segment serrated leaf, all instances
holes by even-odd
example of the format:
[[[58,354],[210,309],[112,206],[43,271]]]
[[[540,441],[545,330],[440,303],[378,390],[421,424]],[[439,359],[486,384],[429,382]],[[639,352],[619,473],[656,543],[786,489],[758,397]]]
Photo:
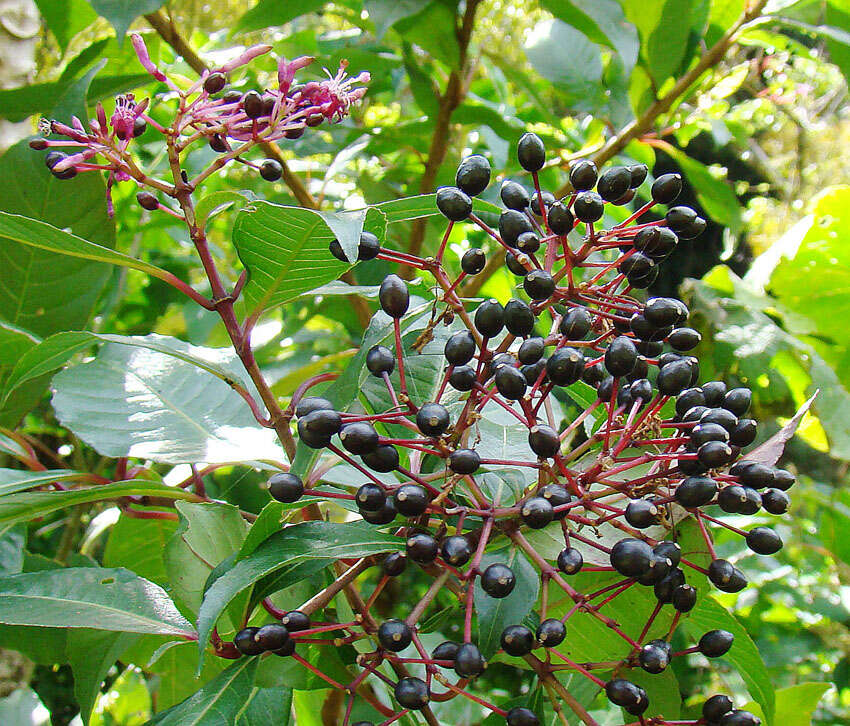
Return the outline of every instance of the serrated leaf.
[[[0,577],[0,624],[61,628],[83,628],[149,634],[186,635],[194,633],[191,624],[182,617],[163,589],[124,569],[90,568],[68,568]]]
[[[273,431],[259,426],[243,399],[227,384],[214,375],[180,359],[149,349],[109,343],[102,348],[94,360],[62,370],[53,380],[53,405],[59,420],[101,454],[113,457],[136,457],[171,463],[244,461],[256,459],[281,460],[282,456]]]

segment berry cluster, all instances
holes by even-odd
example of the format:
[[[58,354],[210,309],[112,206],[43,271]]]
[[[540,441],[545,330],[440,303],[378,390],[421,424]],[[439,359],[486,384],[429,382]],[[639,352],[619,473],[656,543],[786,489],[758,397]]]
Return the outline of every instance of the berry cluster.
[[[182,178],[187,191],[191,191],[208,176],[232,160],[257,169],[263,180],[274,181],[281,179],[283,168],[279,161],[271,157],[258,163],[243,156],[256,143],[299,138],[307,128],[342,119],[353,103],[364,96],[366,88],[356,85],[370,81],[369,72],[363,72],[352,78],[346,75],[347,62],[343,61],[337,74],[322,81],[294,84],[295,73],[313,63],[313,57],[303,56],[290,61],[282,58],[277,63],[278,87],[244,92],[228,87],[228,74],[270,51],[270,45],[255,45],[214,71],[206,71],[189,89],[183,89],[153,64],[141,35],[133,34],[132,41],[139,60],[154,79],[165,84],[181,100],[175,123],[166,128],[148,115],[149,98],[137,103],[132,93],[118,96],[112,116],[108,119],[102,103],[96,105],[96,118],[89,121],[89,129],[75,116],[70,125],[54,120],[41,119],[40,129],[44,135],[55,134],[63,139],[36,138],[29,145],[36,150],[50,149],[44,161],[56,179],[69,179],[84,171],[108,171],[108,209],[112,214],[111,189],[112,183],[132,180],[175,198],[181,190],[144,174],[130,152],[131,142],[152,127],[162,134],[176,140],[175,151],[177,155],[197,142],[206,141],[210,148],[223,155],[194,179]],[[177,217],[179,213],[161,204],[154,193],[144,190],[137,195],[138,203],[147,210],[163,209]]]
[[[539,571],[541,593],[533,621],[508,624],[500,635],[503,656],[523,660],[550,690],[555,671],[570,670],[591,680],[639,723],[667,724],[641,687],[627,678],[631,667],[661,674],[675,657],[697,652],[711,659],[728,653],[734,637],[723,629],[707,632],[691,647],[675,653],[670,642],[681,617],[695,607],[702,576],[723,592],[738,592],[747,584],[743,572],[715,554],[709,528],[718,525],[744,537],[752,552],[775,554],[783,543],[769,527],[741,530],[710,514],[713,507],[735,514],[785,513],[794,476],[741,453],[756,437],[756,421],[747,417],[752,393],[714,380],[699,386],[700,362],[688,353],[700,343],[700,333],[686,325],[689,313],[683,302],[668,298],[642,299],[632,291],[646,289],[680,240],[696,237],[706,224],[691,208],[673,205],[683,185],[677,173],[655,179],[647,201],[621,222],[605,226],[606,205],[630,204],[648,175],[645,165],[616,166],[599,173],[593,161],[577,161],[569,170],[573,192],[561,200],[540,189],[537,172],[545,165],[545,148],[538,136],[526,133],[518,143],[518,160],[534,181],[532,191],[514,181],[504,181],[499,194],[505,207],[494,229],[477,215],[472,200],[490,184],[491,169],[484,156],[469,156],[459,165],[455,186],[438,189],[435,203],[449,224],[436,257],[424,259],[382,247],[372,234],[363,233],[357,258],[390,260],[431,274],[438,293],[428,327],[412,351],[402,344],[402,321],[412,305],[407,282],[392,273],[380,285],[379,302],[394,330],[394,344],[372,346],[365,358],[366,369],[384,386],[392,406],[386,410],[345,412],[323,397],[298,395],[293,402],[300,441],[308,447],[326,450],[361,473],[344,494],[319,487],[321,474],[304,481],[294,473],[278,473],[268,481],[273,498],[293,503],[306,494],[352,500],[364,520],[404,536],[405,549],[380,559],[381,577],[355,623],[325,623],[303,633],[337,629],[345,634],[337,642],[371,639],[375,650],[358,655],[359,675],[351,684],[330,683],[348,692],[347,725],[360,682],[369,674],[391,684],[400,712],[375,702],[390,724],[410,710],[421,710],[432,724],[428,703],[464,696],[502,715],[509,726],[540,724],[540,715],[523,706],[504,710],[474,694],[469,687],[488,665],[476,641],[473,617],[476,597],[505,598],[517,587],[517,575],[506,562],[481,562],[500,540],[518,549]],[[488,259],[481,248],[464,251],[459,275],[452,280],[442,264],[451,230],[458,223],[472,224],[488,235],[522,290],[504,305],[493,298],[473,303],[460,297],[460,282],[483,271]],[[621,662],[577,663],[569,658],[570,617],[588,613],[623,638],[627,654]],[[463,641],[443,643],[428,653],[419,637],[417,624],[438,590],[450,584],[464,614]],[[374,621],[369,611],[383,587],[413,563],[432,582],[427,593],[404,620]],[[501,460],[482,453],[478,422],[496,408],[527,434],[527,455]],[[432,400],[418,401],[408,390],[408,370],[440,325],[448,329],[443,349],[444,370]],[[648,588],[658,603],[639,637],[629,636],[617,622],[616,598],[631,588]],[[507,469],[526,471],[525,487],[515,504],[506,506],[488,496],[480,475]],[[760,719],[734,707],[726,695],[706,699],[701,720],[674,723],[754,726]],[[237,636],[237,647],[245,654],[268,650],[298,658],[294,638],[281,647],[280,626],[273,625],[266,647],[264,629],[246,629]],[[678,525],[687,518],[698,527],[708,557],[701,566],[677,544]],[[564,545],[553,564],[538,553],[528,534],[543,528],[553,528]],[[579,572],[609,573],[613,583],[585,593],[572,584]],[[552,586],[574,603],[562,618],[548,614]],[[560,401],[593,400],[569,422],[559,420]],[[588,725],[596,722],[563,688],[553,690]],[[667,606],[673,610],[670,627],[650,638],[653,623]],[[656,204],[668,206],[662,219],[639,221]],[[330,253],[345,261],[340,244],[333,242]],[[601,531],[614,532],[616,541],[604,543]],[[386,663],[396,673],[393,681],[379,667]],[[421,669],[423,678],[410,675],[408,665]],[[377,476],[393,472],[397,483]]]

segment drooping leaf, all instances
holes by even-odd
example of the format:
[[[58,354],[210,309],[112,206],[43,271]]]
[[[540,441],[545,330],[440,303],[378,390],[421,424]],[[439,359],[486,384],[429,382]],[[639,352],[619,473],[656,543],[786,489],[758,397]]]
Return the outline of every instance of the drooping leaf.
[[[61,371],[53,380],[53,406],[60,421],[103,455],[141,457],[169,463],[243,461],[257,459],[281,460],[282,456],[273,432],[257,423],[243,399],[221,379],[185,361],[150,349],[110,343],[102,348],[95,359]]]
[[[61,628],[83,628],[147,634],[185,635],[193,633],[191,625],[182,617],[164,591],[159,587],[124,569],[90,568],[70,568],[14,575],[0,578],[0,624]]]
[[[814,713],[823,696],[833,687],[831,683],[817,682],[807,682],[776,690],[776,713],[774,722],[783,726],[812,726]],[[758,716],[764,718],[764,713],[759,703],[751,702],[743,706],[743,710],[748,710]]]
[[[24,558],[24,548],[26,541],[26,527],[22,524],[8,524],[0,527],[0,575],[13,575],[21,572]]]
[[[0,468],[0,497],[54,482],[71,481],[88,476],[82,473],[69,470],[52,470],[32,472],[14,469]]]
[[[696,3],[692,0],[663,0],[665,2],[647,3],[642,0],[624,0],[625,17],[638,28],[641,41],[641,54],[655,83],[656,87],[660,87],[667,78],[676,74],[679,68],[685,64],[692,19]]]
[[[56,39],[60,47],[64,50],[75,35],[95,21],[97,17],[87,0],[34,0],[48,27]]]
[[[364,5],[370,19],[374,23],[376,36],[381,39],[387,31],[391,27],[398,21],[421,12],[431,0],[365,0]]]
[[[320,10],[325,3],[320,0],[303,0],[297,3],[289,2],[284,4],[278,0],[259,0],[256,5],[239,18],[233,32],[248,32],[272,26],[278,26],[283,25],[303,15]]]

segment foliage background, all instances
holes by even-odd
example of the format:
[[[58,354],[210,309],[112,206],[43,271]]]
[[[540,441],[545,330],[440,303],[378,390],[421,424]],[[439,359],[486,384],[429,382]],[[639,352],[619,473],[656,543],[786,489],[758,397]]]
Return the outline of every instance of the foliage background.
[[[467,152],[485,153],[508,176],[519,176],[512,145],[524,128],[543,136],[555,160],[542,177],[550,189],[562,185],[568,159],[585,155],[646,162],[655,175],[678,168],[685,175],[691,199],[711,224],[697,244],[679,247],[651,292],[680,293],[696,313],[705,340],[698,352],[705,376],[751,386],[764,438],[778,429],[817,388],[821,393],[783,460],[798,476],[792,512],[778,527],[788,545],[777,557],[740,560],[755,588],[724,598],[754,640],[779,696],[777,722],[823,724],[850,723],[850,392],[850,153],[850,101],[850,9],[843,0],[776,0],[759,4],[744,28],[734,25],[746,9],[744,0],[541,0],[537,1],[369,0],[278,2],[263,0],[101,2],[81,0],[37,0],[35,9],[11,2],[33,21],[34,47],[23,19],[6,43],[34,57],[28,79],[6,72],[0,105],[6,136],[31,133],[38,117],[132,89],[141,97],[154,90],[127,43],[115,38],[131,25],[145,33],[156,61],[191,76],[201,57],[214,65],[232,46],[269,41],[280,56],[315,55],[328,69],[348,57],[352,71],[369,70],[374,78],[366,99],[345,122],[283,148],[290,172],[282,183],[267,184],[247,167],[232,168],[207,190],[246,189],[277,203],[345,210],[429,191],[452,180],[456,163]],[[5,255],[0,239],[0,318],[39,336],[86,326],[99,333],[172,335],[196,345],[223,346],[227,340],[216,319],[186,303],[169,287],[122,268],[78,271],[64,258],[42,260],[38,286],[25,288],[19,266]],[[42,207],[32,201],[43,178],[29,149],[12,146],[0,160],[0,209],[36,216],[201,283],[184,231],[138,208],[131,184],[118,187],[114,225],[105,218],[98,183],[81,180],[72,198],[46,195]],[[305,377],[344,366],[360,340],[375,300],[305,297],[271,314],[261,328],[259,359],[278,396],[286,398]],[[2,530],[0,567],[8,574],[64,564],[124,564],[121,541],[146,542],[151,532],[115,534],[126,523],[104,506],[82,506],[45,517],[31,527]],[[136,652],[112,667],[90,723],[138,725],[179,699],[195,665],[178,653],[146,669],[148,653]],[[17,724],[22,713],[65,724],[77,713],[66,657],[39,658],[17,644],[30,658],[3,651],[5,678],[0,722]],[[8,400],[0,420],[42,444],[64,466],[96,472],[107,463],[56,421],[41,379]],[[266,502],[253,473],[233,469],[209,477],[206,491],[254,512]],[[437,220],[393,225],[388,240],[399,249],[433,251],[440,240]],[[676,673],[684,693],[708,692],[710,673],[696,659]],[[309,724],[324,698],[323,691],[299,691],[294,701],[300,724]],[[507,299],[513,282],[502,269],[489,277],[479,293]],[[213,228],[218,255],[236,265],[226,217]],[[348,281],[372,286],[390,270],[385,263],[355,269]],[[0,381],[21,354],[11,334],[0,341]],[[163,563],[154,554],[137,572],[155,580]],[[720,672],[726,687],[745,692],[733,670]],[[721,539],[720,551],[734,561],[745,555]],[[483,241],[456,236],[454,250]],[[159,467],[167,482],[183,476]],[[628,142],[613,150],[609,138]]]

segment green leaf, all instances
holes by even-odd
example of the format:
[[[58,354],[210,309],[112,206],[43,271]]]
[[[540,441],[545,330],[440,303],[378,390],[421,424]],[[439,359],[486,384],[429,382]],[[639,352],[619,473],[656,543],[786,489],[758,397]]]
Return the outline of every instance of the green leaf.
[[[22,523],[3,525],[0,529],[0,575],[12,575],[20,573],[23,567],[24,555],[24,548],[26,541],[26,526]]]
[[[173,519],[143,519],[122,514],[110,531],[102,559],[104,567],[124,567],[130,569],[140,576],[163,587],[168,586],[169,581],[164,560],[167,545],[178,525]]]
[[[22,121],[34,114],[46,114],[50,112],[56,99],[68,85],[68,81],[56,81],[28,85],[10,89],[0,90],[0,116],[14,122]],[[87,102],[91,104],[137,88],[151,81],[149,74],[123,74],[96,78],[92,82],[86,98]]]
[[[53,34],[62,50],[66,48],[72,38],[95,21],[97,17],[87,0],[34,0],[45,21],[47,26]]]
[[[694,0],[665,0],[661,2],[648,3],[643,0],[625,0],[624,5],[626,18],[637,27],[641,41],[641,53],[656,86],[660,87],[668,77],[676,75],[678,70],[687,63],[686,54],[691,27],[692,14],[696,11]]]
[[[90,722],[91,726],[112,726],[116,724],[136,724],[152,715],[153,707],[152,700],[145,676],[139,668],[129,666],[118,677],[113,680],[107,693],[100,695]]]
[[[165,4],[165,0],[89,0],[92,7],[99,15],[107,19],[114,28],[119,40],[123,38],[132,22],[139,16],[156,11]]]
[[[235,726],[267,726],[271,724],[278,726],[288,726],[290,722],[293,693],[292,689],[280,687],[272,688],[262,688],[254,687],[248,697],[247,703]]]
[[[178,487],[170,487],[154,482],[146,482],[142,479],[63,491],[41,491],[11,494],[0,498],[0,524],[31,520],[57,510],[79,504],[100,501],[133,495],[192,500],[197,496]]]
[[[541,5],[556,17],[579,31],[594,43],[604,45],[616,50],[622,60],[627,76],[638,58],[639,42],[636,28],[625,20],[622,7],[616,0],[596,0],[591,3],[579,3],[574,0],[542,0]]]
[[[394,27],[404,39],[419,46],[434,58],[453,68],[459,67],[460,51],[456,31],[458,20],[454,3],[430,2],[416,15],[408,16],[397,22]]]
[[[726,182],[713,176],[705,165],[672,146],[665,146],[664,150],[672,157],[681,168],[690,184],[693,188],[701,205],[714,221],[729,228],[733,233],[739,232],[742,224],[741,209],[737,196],[731,186]]]
[[[66,646],[66,657],[74,676],[74,692],[80,707],[83,721],[88,724],[91,713],[100,694],[101,685],[108,672],[122,655],[140,636],[135,633],[102,631],[82,628],[68,631]]]
[[[26,352],[38,344],[39,339],[26,331],[4,322],[0,321],[0,391],[2,391],[14,367]],[[0,425],[14,428],[22,417],[26,413],[34,407],[40,398],[47,384],[47,379],[42,381],[34,380],[25,388],[17,392],[13,398],[4,402],[0,398]]]
[[[320,10],[325,3],[321,0],[302,0],[298,2],[280,2],[280,0],[259,0],[255,6],[240,17],[235,26],[234,33],[248,32],[274,26],[281,26],[305,14]]]
[[[387,30],[400,20],[421,12],[432,0],[365,0],[364,5],[370,19],[375,26],[375,34],[378,39],[382,39]]]
[[[124,569],[88,568],[70,568],[9,576],[0,578],[0,624],[63,628],[80,628],[149,634],[185,635],[193,633],[191,625],[182,617],[164,591],[159,587]]]
[[[208,726],[230,724],[236,724],[239,717],[252,693],[255,674],[259,662],[259,658],[243,658],[236,662],[183,702],[159,714],[149,722],[149,726]]]
[[[350,259],[356,259],[356,250],[367,216],[367,210],[352,212],[323,212],[297,207],[285,207],[260,200],[239,212],[234,225],[233,240],[240,258],[250,277],[243,291],[249,306],[257,312],[286,303],[304,293],[336,279],[351,266],[332,257],[328,248],[331,241],[336,237]],[[384,220],[376,218],[368,228],[383,238]]]
[[[659,674],[651,674],[638,667],[626,670],[621,676],[644,688],[647,694],[653,716],[662,716],[667,720],[674,720],[680,717],[682,704],[682,700],[679,683],[671,667]]]
[[[206,195],[195,205],[195,214],[197,223],[200,227],[211,218],[236,204],[240,209],[256,199],[255,195],[249,190],[221,190]]]
[[[813,714],[824,694],[834,686],[830,683],[816,682],[807,682],[781,689],[776,691],[776,714],[774,723],[784,726],[811,726]],[[758,716],[764,717],[764,713],[758,703],[751,702],[742,707]]]
[[[223,503],[200,503],[178,502],[177,507],[180,517],[179,527],[165,548],[165,565],[171,585],[170,590],[178,601],[189,608],[193,613],[197,613],[202,601],[205,583],[213,569],[240,549],[248,528],[237,507]]]
[[[537,572],[525,556],[520,553],[516,547],[506,551],[485,554],[480,565],[481,572],[494,563],[507,564],[513,571],[516,577],[516,584],[513,591],[506,597],[497,599],[488,596],[481,587],[479,578],[475,581],[474,604],[478,625],[478,645],[484,657],[489,659],[500,647],[500,636],[505,627],[509,625],[520,624],[531,611],[537,599],[539,588],[539,577]]]
[[[715,629],[723,629],[733,634],[735,638],[733,646],[724,658],[732,664],[744,680],[751,696],[759,703],[767,717],[768,726],[774,722],[775,696],[772,680],[756,647],[746,630],[732,614],[711,597],[704,595],[699,598],[696,606],[683,621],[684,629],[696,640],[706,632]]]
[[[145,349],[166,355],[197,367],[223,381],[235,381],[246,387],[243,370],[238,367],[236,355],[230,348],[224,349],[205,348],[191,345],[175,338],[153,334],[145,336],[125,336],[93,333],[86,331],[70,331],[54,335],[30,349],[19,357],[2,390],[4,400],[23,384],[31,380],[54,372],[66,364],[75,354],[86,350],[94,343],[112,343]]]
[[[54,482],[65,481],[71,481],[88,476],[86,474],[69,470],[52,470],[33,472],[21,470],[0,468],[0,497],[15,493]]]
[[[526,55],[534,68],[546,79],[555,84],[566,93],[567,103],[574,104],[594,99],[600,95],[603,70],[600,49],[580,32],[560,20],[543,20],[535,25],[528,37],[525,48]]]
[[[346,523],[306,522],[288,527],[270,536],[249,555],[237,561],[230,570],[217,579],[206,592],[198,615],[199,645],[202,658],[211,630],[219,616],[234,597],[261,578],[286,568],[293,576],[290,584],[318,571],[334,560],[342,558],[354,558],[384,552],[397,551],[403,547],[403,541],[396,537],[382,533],[363,521]]]
[[[186,361],[146,348],[110,343],[102,348],[94,360],[62,370],[53,380],[53,406],[60,421],[100,453],[112,457],[141,457],[169,463],[242,461],[256,459],[281,460],[282,453],[271,430],[259,426],[242,398],[224,381]]]

